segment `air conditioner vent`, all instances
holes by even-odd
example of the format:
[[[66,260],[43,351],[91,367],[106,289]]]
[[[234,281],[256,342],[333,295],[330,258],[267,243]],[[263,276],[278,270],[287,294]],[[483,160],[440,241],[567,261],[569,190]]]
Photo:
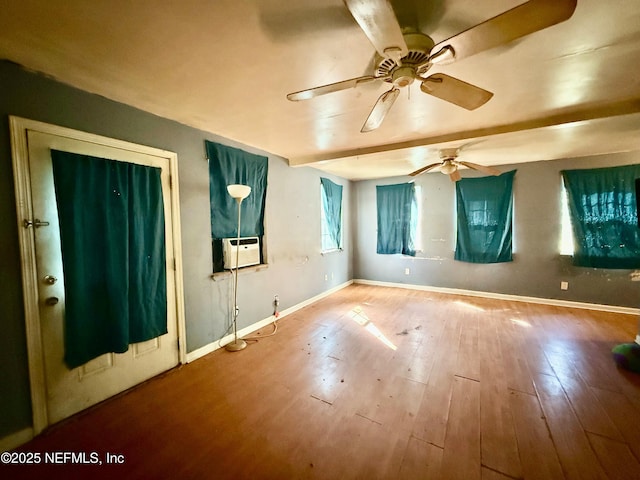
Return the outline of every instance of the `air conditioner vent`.
[[[223,239],[223,259],[224,269],[232,269],[236,268],[236,254],[238,257],[238,268],[260,264],[260,243],[258,237],[241,237],[238,242],[238,238],[227,238]],[[237,246],[239,244],[239,251],[237,252]]]

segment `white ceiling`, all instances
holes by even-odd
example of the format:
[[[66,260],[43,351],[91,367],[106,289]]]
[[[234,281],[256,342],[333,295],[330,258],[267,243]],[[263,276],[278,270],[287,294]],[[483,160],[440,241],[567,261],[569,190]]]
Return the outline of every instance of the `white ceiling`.
[[[492,100],[471,112],[420,92],[418,82],[404,89],[379,130],[363,134],[359,130],[376,100],[388,85],[368,85],[299,102],[287,101],[287,93],[372,73],[373,48],[340,0],[181,0],[132,1],[128,0],[12,0],[3,2],[0,19],[0,56],[51,76],[68,84],[287,158],[291,165],[310,165],[353,180],[406,174],[437,159],[437,148],[465,145],[460,158],[477,164],[496,165],[626,151],[640,150],[640,1],[578,0],[576,11],[569,20],[509,44],[445,66],[434,67],[429,73],[443,72],[493,92]],[[401,0],[392,2],[400,25],[418,28],[438,42],[523,2],[516,0]]]

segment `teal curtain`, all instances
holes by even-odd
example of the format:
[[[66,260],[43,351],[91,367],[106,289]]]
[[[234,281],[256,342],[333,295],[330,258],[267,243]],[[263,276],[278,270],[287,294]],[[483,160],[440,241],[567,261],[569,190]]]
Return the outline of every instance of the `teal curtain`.
[[[377,202],[377,223],[378,227],[377,242],[377,254],[400,254],[415,256],[415,223],[412,216],[416,210],[415,206],[416,200],[414,183],[406,183],[383,186],[376,186]]]
[[[496,176],[468,178],[460,179],[456,184],[457,214],[457,238],[454,259],[474,263],[495,263],[512,261],[512,215],[513,203],[512,199],[513,181],[516,170]]]
[[[65,317],[64,322],[65,362],[71,369],[107,352],[121,353],[127,351],[129,344],[144,341],[167,333],[167,306],[165,225],[160,169],[123,162],[52,150],[53,175],[59,216],[65,286]]]
[[[322,201],[322,207],[324,212],[325,228],[328,234],[328,238],[323,240],[322,250],[338,249],[341,248],[341,241],[342,235],[341,231],[342,217],[342,193],[343,187],[326,178],[321,177]]]
[[[640,165],[578,170],[568,170],[561,172],[567,194],[575,248],[573,259],[574,265],[597,268],[630,269],[640,268],[640,231],[638,223],[635,187],[635,179],[640,177]]]
[[[217,239],[233,237],[237,237],[237,203],[227,192],[227,184],[243,184],[251,187],[251,193],[242,203],[240,236],[261,236],[265,233],[263,226],[267,179],[268,161],[267,157],[251,154],[242,150],[207,141],[204,142],[209,160],[211,221],[212,238]]]

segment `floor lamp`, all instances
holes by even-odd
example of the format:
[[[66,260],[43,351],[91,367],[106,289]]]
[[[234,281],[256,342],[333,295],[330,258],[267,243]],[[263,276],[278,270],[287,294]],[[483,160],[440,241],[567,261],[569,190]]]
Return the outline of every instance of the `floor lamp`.
[[[247,345],[245,341],[237,337],[237,319],[239,312],[237,300],[238,284],[238,271],[240,243],[241,215],[241,203],[251,192],[251,187],[246,185],[237,184],[227,185],[227,190],[230,196],[236,200],[238,212],[237,234],[236,243],[236,259],[234,273],[234,305],[233,318],[234,340],[225,346],[226,350],[234,352],[244,349]]]

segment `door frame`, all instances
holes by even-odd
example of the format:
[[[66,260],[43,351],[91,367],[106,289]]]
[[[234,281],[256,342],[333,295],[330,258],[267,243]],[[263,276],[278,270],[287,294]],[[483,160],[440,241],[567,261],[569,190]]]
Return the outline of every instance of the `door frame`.
[[[46,398],[46,383],[40,323],[34,228],[25,226],[24,221],[33,219],[33,211],[31,191],[27,132],[35,131],[76,140],[136,152],[167,159],[169,163],[171,208],[172,214],[171,230],[173,235],[173,253],[175,277],[176,310],[179,357],[179,364],[186,363],[186,333],[184,309],[184,289],[183,285],[181,235],[179,208],[178,173],[177,153],[172,152],[76,130],[14,116],[9,117],[16,203],[23,289],[23,298],[25,313],[25,320],[33,422],[33,434],[36,435],[49,425]]]

